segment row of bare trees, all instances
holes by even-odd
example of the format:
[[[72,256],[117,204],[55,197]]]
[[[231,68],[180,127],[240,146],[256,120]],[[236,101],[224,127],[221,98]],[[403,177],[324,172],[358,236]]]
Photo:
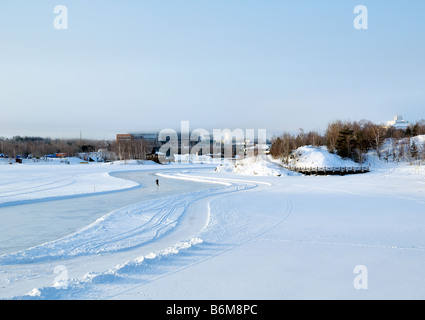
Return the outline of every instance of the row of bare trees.
[[[146,154],[150,153],[153,147],[143,139],[137,139],[139,140],[127,141],[114,141],[111,145],[111,149],[115,154],[119,160],[129,160],[136,159],[141,160],[146,159]]]
[[[13,158],[18,156],[27,157],[43,157],[49,154],[66,153],[72,156],[76,155],[78,153],[90,151],[105,147],[105,141],[71,139],[56,139],[36,137],[26,137],[16,136],[12,138],[0,138],[0,153],[4,155]]]
[[[297,135],[293,135],[287,132],[285,132],[282,136],[274,138],[270,149],[270,153],[274,158],[278,158],[287,164],[289,163],[290,157],[293,151],[299,147],[303,146],[308,145],[318,146],[326,144],[326,138],[322,135],[315,131],[311,131],[306,134],[302,128]]]
[[[299,147],[306,145],[319,146],[327,146],[329,152],[338,154],[344,158],[350,158],[360,163],[365,162],[365,154],[370,150],[375,150],[380,159],[384,156],[388,159],[387,150],[383,147],[384,141],[392,141],[396,142],[405,141],[409,141],[412,137],[425,134],[425,120],[421,120],[411,127],[405,130],[390,128],[365,120],[351,122],[338,120],[328,124],[325,134],[321,134],[316,131],[312,131],[305,133],[301,128],[298,134],[285,133],[280,136],[273,139],[272,146],[270,152],[273,157],[281,159],[284,163],[289,163],[292,152]],[[423,146],[413,145],[412,153],[419,158],[422,154]],[[405,159],[407,154],[406,148],[396,147],[394,152],[398,152],[396,159],[401,159],[400,152]]]
[[[132,141],[117,141],[70,139],[56,139],[36,137],[26,137],[16,136],[12,138],[4,138],[0,137],[0,153],[5,157],[14,158],[18,156],[36,158],[42,158],[49,154],[65,153],[69,156],[85,155],[89,155],[94,152],[101,154],[105,160],[113,160],[146,159],[146,154],[152,151],[153,146],[141,139]]]

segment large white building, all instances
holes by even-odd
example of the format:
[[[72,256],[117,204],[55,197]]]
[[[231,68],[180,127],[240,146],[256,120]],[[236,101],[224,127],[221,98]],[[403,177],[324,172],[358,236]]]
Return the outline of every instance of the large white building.
[[[394,120],[390,121],[387,122],[387,127],[392,127],[392,128],[405,130],[412,125],[409,121],[403,119],[401,115],[396,115],[394,118]]]

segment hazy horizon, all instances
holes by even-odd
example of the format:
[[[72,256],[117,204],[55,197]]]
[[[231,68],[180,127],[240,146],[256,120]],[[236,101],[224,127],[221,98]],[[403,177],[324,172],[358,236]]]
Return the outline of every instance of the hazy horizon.
[[[399,114],[412,123],[423,119],[425,107],[425,23],[423,19],[425,3],[411,0],[402,3],[394,1],[291,1],[271,0],[259,2],[250,0],[223,1],[165,0],[160,2],[144,1],[81,1],[21,0],[1,2],[0,7],[0,137],[35,136],[58,138],[77,138],[98,139],[114,140],[115,134],[142,131],[159,131],[166,128],[179,128],[181,121],[189,120],[191,128],[266,129],[268,133],[295,132],[299,129],[324,131],[328,123],[337,120],[358,121],[364,119],[383,124]],[[354,7],[361,4],[368,8],[368,30],[357,30],[353,27]],[[68,9],[68,30],[54,29],[55,6],[61,4]]]

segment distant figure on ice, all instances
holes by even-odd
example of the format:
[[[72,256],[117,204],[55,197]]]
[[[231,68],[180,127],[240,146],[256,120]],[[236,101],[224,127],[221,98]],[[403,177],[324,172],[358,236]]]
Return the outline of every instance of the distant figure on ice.
[[[160,180],[156,179],[156,184],[158,188],[159,186],[159,181]]]

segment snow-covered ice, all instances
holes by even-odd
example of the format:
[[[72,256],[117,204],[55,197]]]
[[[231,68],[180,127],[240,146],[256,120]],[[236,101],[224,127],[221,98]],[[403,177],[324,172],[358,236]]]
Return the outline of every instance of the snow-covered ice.
[[[266,159],[248,159],[240,167],[244,169],[237,173],[234,165],[222,166],[219,170],[207,165],[79,165],[20,165],[0,166],[2,183],[0,195],[4,206],[12,207],[23,201],[30,205],[44,198],[71,198],[78,203],[80,193],[102,193],[117,190],[123,195],[137,187],[140,193],[156,194],[155,198],[134,199],[77,230],[59,239],[0,256],[0,298],[9,299],[424,299],[425,293],[425,167],[411,166],[405,163],[391,164],[374,160],[375,168],[371,173],[345,176],[305,176],[294,174]],[[111,175],[116,171],[151,172],[162,180],[158,191]],[[307,148],[303,153],[306,157],[311,151],[310,163],[318,164],[322,153]],[[176,193],[186,182],[193,183],[187,191]],[[358,266],[366,267],[367,273],[357,274]],[[364,287],[355,286],[361,275]],[[168,188],[166,193],[160,194],[162,188]]]
[[[134,166],[113,166],[108,163],[84,164],[80,164],[80,160],[70,159],[72,165],[67,165],[57,159],[52,159],[48,162],[33,162],[30,160],[25,160],[24,164],[11,164],[3,158],[0,162],[0,205],[13,204],[18,202],[49,198],[65,197],[83,195],[94,193],[114,191],[139,186],[135,182],[116,178],[110,175],[111,172],[129,171]],[[148,165],[143,167],[157,167],[157,165]]]

